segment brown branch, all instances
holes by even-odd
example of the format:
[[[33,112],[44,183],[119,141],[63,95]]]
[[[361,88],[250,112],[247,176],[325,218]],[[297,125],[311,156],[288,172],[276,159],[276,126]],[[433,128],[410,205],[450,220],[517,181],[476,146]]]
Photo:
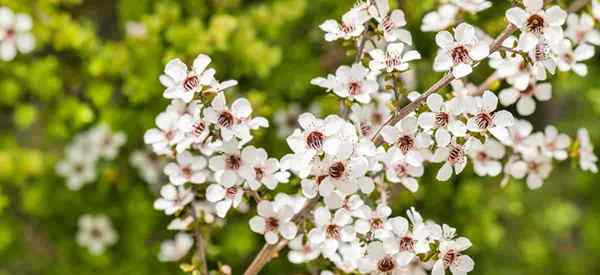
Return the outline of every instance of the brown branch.
[[[244,275],[255,275],[273,258],[278,256],[278,252],[286,246],[289,241],[284,239],[280,240],[276,245],[265,244],[249,266],[244,273]],[[292,219],[293,222],[296,223],[302,220],[319,201],[319,196],[317,195],[316,197],[311,199],[307,201],[305,205],[300,212],[295,215]]]
[[[196,253],[195,257],[199,260],[201,266],[199,272],[203,275],[209,275],[206,257],[205,242],[201,230],[200,226],[197,222],[194,226],[194,234],[193,234],[195,241],[196,249]],[[194,219],[200,218],[196,211],[194,207],[191,207],[191,212]]]
[[[484,91],[489,90],[489,89],[495,81],[499,80],[500,78],[496,72],[494,72],[481,84],[474,90],[470,91],[469,91],[468,95],[473,96],[478,96],[483,95]]]

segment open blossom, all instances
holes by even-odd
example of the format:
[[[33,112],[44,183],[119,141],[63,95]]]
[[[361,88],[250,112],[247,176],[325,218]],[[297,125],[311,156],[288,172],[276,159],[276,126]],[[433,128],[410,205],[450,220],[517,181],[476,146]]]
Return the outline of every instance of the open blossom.
[[[209,84],[212,78],[215,73],[214,69],[206,69],[211,61],[211,59],[207,55],[201,54],[196,57],[193,63],[191,71],[189,70],[186,64],[179,59],[171,60],[165,67],[164,74],[160,76],[160,81],[166,88],[163,96],[168,99],[180,99],[186,103],[192,101],[196,92],[200,91],[205,86]]]
[[[521,30],[518,43],[518,48],[524,51],[528,52],[534,49],[538,45],[540,41],[547,41],[553,43],[560,41],[563,37],[563,32],[561,27],[566,21],[567,13],[558,6],[553,6],[546,10],[543,9],[544,4],[544,0],[526,0],[524,3],[525,9],[518,7],[513,7],[506,11],[506,16],[509,21]]]
[[[132,166],[136,168],[138,173],[143,180],[150,184],[155,184],[159,183],[161,175],[163,170],[164,164],[158,157],[152,153],[148,151],[142,150],[138,150],[133,152],[130,156],[129,161]]]
[[[459,144],[455,142],[451,142],[448,146],[442,146],[437,148],[432,157],[432,162],[444,162],[444,163],[437,173],[436,178],[441,181],[447,181],[454,174],[460,174],[464,169],[467,163],[467,156],[466,152],[465,145]]]
[[[226,181],[209,185],[206,191],[206,200],[210,202],[215,203],[215,209],[218,217],[224,218],[231,207],[235,208],[239,207],[243,197],[244,191],[240,186],[241,182],[237,178],[232,181]]]
[[[160,251],[158,257],[160,261],[167,262],[172,262],[177,261],[186,256],[188,252],[192,247],[194,242],[193,238],[188,234],[181,232],[176,235],[174,239],[165,241],[161,244]]]
[[[598,170],[597,165],[598,157],[594,153],[594,149],[589,136],[588,129],[582,128],[577,131],[577,140],[579,144],[578,152],[579,160],[579,164],[582,170],[586,171],[590,171],[596,174]]]
[[[297,227],[291,220],[294,214],[294,211],[292,207],[288,205],[283,205],[279,206],[272,202],[268,201],[260,201],[257,207],[258,216],[254,216],[249,222],[251,230],[260,234],[264,234],[265,240],[270,244],[274,244],[278,242],[280,235],[286,239],[291,240],[295,238],[297,231]]]
[[[384,70],[387,72],[398,71],[400,72],[408,70],[409,66],[408,62],[416,60],[421,59],[421,55],[415,50],[411,50],[405,51],[405,45],[402,43],[389,43],[385,51],[381,49],[376,49],[369,51],[369,55],[370,55],[372,59],[369,64],[370,69],[378,72]]]
[[[347,40],[361,35],[365,29],[363,24],[371,18],[365,11],[356,8],[349,11],[342,16],[341,22],[331,19],[327,20],[318,27],[325,32],[325,41],[334,41],[340,39]]]
[[[304,242],[305,237],[304,235],[300,235],[290,241],[288,245],[290,249],[288,256],[288,260],[292,263],[298,264],[312,261],[320,256],[320,251],[316,245],[312,244],[308,241]]]
[[[201,156],[193,156],[189,151],[185,151],[176,155],[177,163],[173,162],[170,163],[165,166],[164,171],[167,176],[169,176],[169,180],[172,184],[177,186],[182,185],[187,182],[196,183],[204,183],[206,179],[206,170],[207,162],[205,158]]]
[[[344,65],[337,69],[334,82],[320,78],[313,80],[313,84],[333,90],[334,93],[340,97],[345,98],[363,103],[369,103],[371,100],[371,95],[378,91],[378,84],[376,80],[368,78],[368,69],[361,64],[356,63],[352,67]]]
[[[161,197],[157,199],[154,203],[154,208],[158,210],[163,210],[166,215],[172,215],[179,211],[183,210],[185,206],[192,202],[194,198],[194,195],[191,189],[187,189],[182,186],[177,187],[170,184],[166,184],[161,188],[160,193]]]
[[[232,103],[231,108],[226,105],[225,97],[223,93],[218,93],[211,102],[211,106],[204,109],[203,112],[205,119],[208,123],[215,125],[220,131],[221,137],[224,141],[229,141],[236,137],[243,141],[249,141],[252,137],[250,133],[250,129],[257,129],[261,127],[268,127],[268,121],[262,117],[251,118],[252,108],[250,103],[247,99],[243,98],[238,99]]]
[[[326,152],[332,155],[336,153],[341,142],[336,136],[343,123],[343,119],[335,115],[331,115],[323,119],[319,119],[310,113],[304,113],[299,116],[298,121],[302,129],[296,129],[292,135],[287,138],[287,143],[294,153],[303,155],[307,159],[312,159],[312,157],[322,152]]]
[[[570,13],[567,18],[567,27],[565,31],[565,36],[571,40],[576,46],[583,43],[588,43],[594,45],[600,45],[600,31],[594,28],[594,18],[588,14],[584,13],[580,15],[574,13]]]
[[[547,72],[554,74],[556,70],[558,57],[552,49],[552,45],[545,40],[540,40],[529,53],[529,58],[533,61],[532,70],[534,75],[536,79],[542,81],[547,79]]]
[[[466,23],[462,23],[454,29],[454,35],[447,31],[442,31],[437,34],[435,38],[437,44],[440,48],[434,62],[434,71],[451,71],[454,76],[459,79],[472,73],[472,66],[474,62],[482,60],[489,55],[489,45],[480,41],[476,36],[475,29],[470,25]]]
[[[323,176],[319,185],[320,194],[327,197],[330,193],[325,190],[337,190],[347,195],[353,194],[359,190],[367,195],[372,192],[374,188],[373,180],[369,177],[365,176],[368,169],[368,161],[365,157],[359,156],[354,156],[348,153],[333,157],[327,155],[324,161],[324,165],[328,172]]]
[[[456,117],[463,113],[460,106],[458,106],[459,101],[452,101],[444,102],[443,98],[438,94],[432,94],[427,99],[426,103],[431,112],[424,112],[419,115],[418,120],[419,126],[426,130],[434,129],[435,133],[434,134],[435,140],[438,146],[445,146],[450,143],[452,136],[458,137],[462,137],[466,135],[466,125]]]
[[[550,125],[546,127],[542,137],[541,138],[541,146],[542,154],[557,160],[566,160],[568,157],[568,150],[571,143],[571,140],[569,136],[565,134],[559,133],[556,127]]]
[[[424,16],[422,20],[421,31],[425,32],[429,32],[438,31],[444,30],[455,24],[458,13],[460,10],[458,7],[452,4],[441,4],[437,10],[429,12]]]
[[[489,132],[501,142],[508,140],[509,136],[507,128],[514,124],[514,118],[512,114],[505,110],[496,111],[498,103],[498,99],[496,95],[489,91],[485,91],[482,97],[476,98],[476,107],[468,113],[472,115],[467,122],[467,130],[474,132]]]
[[[110,219],[105,215],[93,215],[85,214],[78,219],[79,230],[76,237],[79,245],[87,247],[92,254],[100,254],[109,246],[113,245],[117,242],[118,238],[117,232],[113,228]]]
[[[122,132],[117,132],[113,133],[109,126],[104,124],[102,124],[92,128],[89,132],[90,138],[94,140],[94,144],[96,144],[99,156],[104,158],[110,160],[114,159],[117,155],[121,146],[125,143],[126,139],[126,135]]]
[[[595,53],[594,47],[589,44],[582,44],[578,46],[574,50],[570,40],[565,39],[555,45],[553,49],[557,56],[557,65],[559,70],[565,72],[571,70],[580,76],[586,76],[588,72],[587,65],[581,62],[589,59],[593,57]]]
[[[239,172],[242,166],[243,166],[241,154],[240,145],[237,141],[232,140],[224,143],[216,150],[222,154],[219,154],[214,156],[209,159],[209,168],[216,173],[214,177],[218,183],[230,182],[237,182],[239,177]]]
[[[379,240],[383,240],[391,236],[391,224],[388,223],[388,219],[392,212],[391,208],[388,206],[383,204],[379,204],[375,209],[372,209],[366,205],[363,205],[360,210],[361,212],[360,218],[355,221],[355,230],[357,233],[365,235],[370,234],[375,238]]]
[[[30,53],[34,49],[36,41],[35,37],[30,33],[32,28],[32,20],[30,16],[25,14],[15,14],[13,11],[6,7],[0,7],[0,60],[6,61],[10,61],[14,59],[18,52],[25,53]]]
[[[398,8],[390,12],[389,1],[387,0],[374,0],[374,5],[370,7],[369,13],[370,12],[379,24],[379,29],[383,31],[384,39],[389,42],[399,41],[406,44],[411,45],[412,43],[412,37],[409,31],[402,28],[407,25],[404,12]]]
[[[144,140],[146,144],[152,145],[153,151],[160,155],[168,155],[172,153],[171,147],[174,146],[184,138],[183,132],[178,129],[177,124],[180,118],[177,113],[167,111],[161,113],[156,117],[155,122],[158,128],[154,128],[147,131],[144,135]]]
[[[413,193],[417,191],[419,187],[418,182],[416,178],[420,177],[424,174],[424,169],[422,165],[413,165],[408,162],[405,155],[401,152],[399,148],[393,147],[388,150],[383,161],[386,167],[386,176],[389,181],[395,183],[400,183],[409,190]]]
[[[474,269],[474,261],[469,256],[460,254],[472,245],[470,241],[462,236],[454,240],[442,241],[439,248],[440,252],[439,259],[435,263],[432,270],[432,275],[444,275],[446,269],[449,269],[453,275],[461,275],[466,274]]]
[[[550,174],[552,170],[552,159],[538,152],[534,153],[522,154],[523,159],[507,163],[505,168],[508,174],[515,178],[519,179],[526,178],[527,186],[531,189],[538,189],[543,185],[544,181]]]
[[[256,148],[253,146],[248,146],[243,149],[241,153],[241,161],[242,165],[239,170],[240,176],[245,179],[246,182],[252,190],[257,190],[262,185],[266,186],[268,189],[273,190],[281,182],[287,182],[290,173],[283,171],[279,171],[279,161],[275,158],[269,158],[265,150],[261,148]]]
[[[385,104],[390,98],[389,94],[382,94],[384,93],[378,95],[377,104],[369,104],[365,105],[353,104],[351,107],[351,112],[349,116],[350,119],[358,130],[361,137],[365,137],[371,139],[384,122],[385,118],[389,116],[390,112],[389,108]]]
[[[527,116],[533,114],[536,108],[536,99],[539,101],[547,101],[551,99],[552,95],[552,87],[550,83],[535,84],[532,83],[524,89],[520,90],[514,87],[507,88],[502,90],[499,95],[499,99],[502,105],[507,106],[517,103],[516,107],[517,111],[520,115]]]
[[[419,151],[420,149],[427,148],[430,144],[430,137],[426,134],[422,132],[418,133],[417,117],[409,116],[398,122],[395,126],[390,126],[386,125],[381,131],[381,135],[386,143],[391,144],[398,147],[405,156],[408,162],[415,166],[422,165],[423,157]]]
[[[82,150],[71,150],[71,152],[67,153],[67,158],[57,163],[56,168],[57,174],[67,179],[67,187],[72,190],[79,190],[84,185],[94,181],[97,175],[95,164],[95,160],[87,157],[86,153]]]
[[[366,256],[360,259],[359,271],[364,274],[375,274],[380,275],[387,274],[398,275],[403,274],[403,267],[405,266],[399,263],[397,247],[386,245],[380,241],[375,241],[368,244],[366,250]]]
[[[483,144],[477,139],[472,139],[469,144],[468,154],[473,162],[475,173],[480,176],[498,176],[502,171],[502,163],[499,161],[504,157],[505,151],[504,146],[495,140],[488,138]]]
[[[450,0],[450,2],[459,7],[463,10],[472,13],[476,13],[484,10],[487,9],[492,6],[492,2],[485,0]]]
[[[353,240],[356,238],[354,229],[351,223],[352,222],[352,218],[346,209],[341,208],[336,211],[332,217],[331,212],[322,206],[314,211],[314,219],[316,227],[309,232],[309,239],[312,244],[320,245],[320,248],[324,255],[329,255],[336,252],[342,242],[348,242]]]

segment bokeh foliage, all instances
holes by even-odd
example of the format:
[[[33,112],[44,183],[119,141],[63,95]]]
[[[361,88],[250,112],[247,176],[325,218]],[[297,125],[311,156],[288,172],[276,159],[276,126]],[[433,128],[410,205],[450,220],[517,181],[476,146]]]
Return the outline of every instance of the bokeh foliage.
[[[189,63],[199,53],[210,54],[220,79],[235,78],[241,83],[233,92],[251,99],[256,114],[272,118],[276,111],[294,102],[308,109],[310,102],[318,102],[323,113],[337,112],[337,99],[308,84],[311,78],[334,71],[337,66],[351,61],[340,44],[324,43],[317,25],[328,18],[337,18],[351,5],[352,1],[310,0],[87,0],[0,0],[1,5],[34,17],[34,34],[38,40],[36,50],[31,55],[19,55],[14,61],[0,63],[0,274],[182,274],[176,264],[159,263],[156,257],[161,240],[173,237],[166,229],[168,218],[151,208],[156,191],[142,181],[128,162],[130,152],[144,147],[142,137],[145,130],[152,127],[154,118],[166,105],[158,78],[165,63],[171,58],[180,57]],[[474,243],[471,253],[477,264],[473,274],[599,274],[600,268],[596,255],[600,248],[600,208],[598,176],[578,171],[574,164],[564,164],[555,170],[542,189],[530,192],[522,182],[512,181],[504,189],[499,186],[500,178],[479,178],[469,169],[449,183],[436,182],[430,172],[423,177],[420,191],[414,195],[398,187],[391,201],[397,214],[414,204],[426,216],[455,226]],[[533,118],[537,130],[554,123],[562,131],[574,135],[577,127],[587,127],[594,141],[599,145],[600,129],[597,124],[600,107],[600,64],[595,57],[589,64],[591,74],[586,78],[560,73],[553,78],[554,96],[550,102],[542,103]],[[54,165],[62,156],[64,147],[75,134],[101,121],[128,135],[128,142],[115,161],[100,164],[98,180],[79,191],[69,191],[54,171]],[[211,267],[220,262],[230,264],[237,275],[263,243],[262,237],[251,233],[247,224],[248,215],[236,214],[220,230],[210,235],[209,258]],[[107,213],[120,235],[119,242],[102,255],[93,256],[76,244],[77,218],[84,213]],[[431,71],[431,57],[436,53],[432,33],[419,33],[420,18],[439,1],[399,1],[406,12],[417,49],[428,59],[417,64],[418,87],[422,90],[441,76]],[[494,1],[495,7],[475,16],[467,16],[467,21],[495,35],[504,27],[503,12],[511,1]],[[254,142],[278,157],[288,151],[287,147],[272,129],[259,132]],[[310,266],[294,266],[278,258],[264,274],[280,274],[288,270],[307,271]],[[145,38],[126,37],[125,24],[131,21],[141,22],[146,30]],[[482,67],[471,79],[476,83],[482,81],[491,70]]]

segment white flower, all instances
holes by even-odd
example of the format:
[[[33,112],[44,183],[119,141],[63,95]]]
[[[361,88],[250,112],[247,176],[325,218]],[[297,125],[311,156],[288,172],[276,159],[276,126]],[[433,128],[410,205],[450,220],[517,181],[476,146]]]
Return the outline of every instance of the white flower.
[[[415,166],[420,166],[424,158],[419,151],[419,149],[427,148],[430,144],[430,137],[426,134],[422,132],[418,133],[417,119],[413,116],[408,116],[397,123],[394,127],[386,125],[381,131],[381,135],[386,143],[397,146],[406,157],[407,162]]]
[[[319,154],[323,151],[333,155],[336,153],[341,142],[336,136],[338,132],[343,124],[343,120],[339,116],[333,115],[328,116],[324,120],[318,119],[311,113],[304,113],[299,116],[298,121],[302,129],[296,129],[292,135],[287,138],[287,143],[294,153],[303,155],[307,159],[312,159],[313,156]]]
[[[341,23],[331,19],[327,20],[318,27],[325,32],[325,40],[331,42],[340,39],[348,40],[349,39],[360,36],[363,32],[365,28],[364,28],[363,24],[370,19],[368,15],[364,12],[358,9],[353,9],[343,15]]]
[[[538,146],[530,137],[533,131],[533,127],[531,123],[525,120],[517,120],[513,126],[509,127],[509,133],[510,139],[503,141],[501,141],[503,144],[511,146],[517,152],[530,154],[534,153]]]
[[[459,7],[463,10],[467,11],[471,13],[476,13],[484,10],[487,9],[492,6],[492,3],[488,1],[484,0],[451,0],[451,2]]]
[[[536,103],[534,98],[540,101],[547,101],[551,99],[552,95],[552,87],[550,83],[534,84],[532,83],[522,90],[519,90],[513,87],[504,89],[499,93],[499,99],[502,105],[507,106],[517,103],[517,111],[520,115],[527,116],[533,114],[536,108]]]
[[[250,133],[250,129],[256,129],[260,127],[268,127],[268,121],[262,117],[251,118],[252,107],[249,101],[245,98],[241,98],[234,101],[230,109],[226,104],[224,93],[220,93],[215,96],[211,103],[211,106],[204,109],[203,113],[207,122],[216,126],[220,131],[221,136],[224,141],[229,141],[236,137],[244,142],[249,141],[252,137]]]
[[[395,183],[400,183],[413,193],[417,191],[419,187],[418,182],[415,178],[423,176],[424,170],[423,165],[416,166],[411,164],[406,160],[406,156],[401,152],[399,148],[394,147],[389,149],[385,156],[384,161],[386,168],[386,176],[389,181]]]
[[[120,147],[125,143],[126,139],[126,135],[122,132],[113,133],[107,125],[102,124],[93,128],[89,132],[90,138],[95,142],[100,157],[110,160],[114,159],[117,155]]]
[[[292,207],[285,205],[278,207],[275,203],[268,201],[262,201],[258,203],[257,210],[258,215],[251,218],[249,222],[251,230],[259,234],[263,234],[267,243],[272,245],[278,242],[279,238],[279,234],[286,239],[291,240],[296,237],[297,227],[291,220],[294,215]]]
[[[478,139],[471,139],[469,144],[468,153],[473,162],[475,173],[480,176],[498,176],[502,171],[502,163],[498,160],[501,160],[505,153],[505,149],[503,145],[496,141],[488,138],[483,145]]]
[[[568,135],[559,133],[555,126],[548,125],[545,129],[541,146],[542,154],[557,160],[566,160],[568,157],[568,149],[571,143],[571,139]]]
[[[352,225],[351,226],[352,218],[346,209],[341,208],[336,211],[333,217],[328,209],[321,207],[314,210],[314,221],[316,227],[309,232],[309,239],[312,244],[319,244],[322,252],[326,255],[330,255],[336,252],[341,242],[348,242],[354,240],[356,234]]]
[[[380,49],[376,49],[369,51],[369,55],[370,55],[372,59],[369,64],[370,69],[377,72],[384,70],[387,72],[398,71],[400,72],[408,70],[409,66],[408,62],[416,60],[421,59],[421,55],[415,50],[404,51],[405,45],[402,43],[389,43],[385,51]]]
[[[163,210],[166,215],[172,215],[179,211],[183,210],[186,205],[193,201],[194,195],[191,189],[186,189],[182,186],[177,187],[170,184],[166,184],[161,188],[160,192],[161,198],[158,198],[154,203],[154,208],[158,210]]]
[[[231,207],[235,208],[239,207],[243,197],[244,191],[239,185],[241,183],[237,181],[228,181],[220,184],[212,184],[207,188],[206,193],[206,199],[210,202],[215,203],[215,209],[218,217],[224,218]]]
[[[455,24],[459,9],[457,6],[450,4],[444,4],[439,6],[437,10],[429,12],[424,16],[422,20],[421,31],[425,32],[429,32],[438,31],[444,30]]]
[[[177,261],[186,256],[186,255],[193,245],[194,241],[192,237],[185,233],[181,232],[176,235],[174,239],[165,241],[161,244],[160,251],[158,257],[160,261],[167,262],[173,262]]]
[[[161,113],[156,117],[155,122],[158,128],[154,128],[147,131],[144,136],[144,140],[146,144],[151,144],[154,152],[160,155],[168,155],[172,153],[171,148],[184,138],[184,133],[177,128],[177,124],[179,117],[176,113],[167,111]]]
[[[186,103],[191,102],[194,97],[196,92],[200,91],[203,87],[209,84],[215,73],[214,69],[206,69],[211,61],[211,59],[207,55],[201,54],[196,57],[193,63],[191,71],[188,71],[188,66],[179,59],[172,59],[165,67],[164,74],[160,76],[160,81],[166,88],[163,94],[164,97],[168,99],[180,99]]]
[[[336,71],[336,84],[332,91],[340,97],[345,98],[363,103],[369,103],[371,100],[371,95],[378,91],[378,85],[377,81],[368,78],[368,70],[362,64],[356,63],[352,67],[344,65],[339,67]]]
[[[391,225],[388,224],[388,218],[391,214],[392,210],[387,205],[379,204],[375,210],[372,210],[368,205],[363,205],[360,210],[362,213],[361,217],[355,221],[354,227],[356,232],[360,234],[367,235],[369,232],[375,238],[379,240],[383,240],[391,236]]]
[[[596,164],[598,160],[597,156],[594,153],[594,149],[589,136],[587,129],[582,128],[577,131],[577,140],[579,144],[578,152],[579,156],[579,164],[582,170],[586,171],[590,171],[597,174],[598,169]]]
[[[559,70],[564,72],[572,70],[573,71],[580,76],[586,76],[588,72],[587,65],[586,65],[580,61],[588,60],[593,57],[595,53],[594,47],[589,44],[580,44],[577,48],[573,49],[571,41],[567,39],[565,39],[554,46],[553,50],[556,54],[558,58],[557,63]]]
[[[586,13],[582,13],[580,16],[572,12],[567,18],[567,27],[565,31],[565,36],[571,40],[576,46],[583,43],[589,43],[593,45],[600,45],[600,32],[594,28],[594,18]]]
[[[525,10],[519,7],[514,7],[506,11],[506,16],[509,22],[518,27],[521,31],[518,44],[519,49],[528,52],[534,49],[539,42],[543,40],[553,43],[560,41],[563,37],[563,32],[561,27],[566,21],[567,13],[558,6],[553,6],[546,10],[543,9],[544,4],[544,0],[524,0]]]
[[[189,151],[185,151],[176,155],[177,163],[173,162],[167,164],[164,169],[164,173],[169,176],[169,180],[172,184],[177,186],[182,185],[187,182],[196,183],[205,183],[207,175],[206,176],[207,171],[205,169],[207,165],[207,162],[205,158],[201,156],[193,156]]]
[[[389,116],[390,112],[389,108],[382,102],[377,103],[379,104],[369,104],[365,105],[353,104],[351,107],[351,112],[349,116],[355,126],[359,131],[360,136],[371,139],[376,132],[381,126],[386,118]],[[380,97],[386,95],[389,100],[389,94],[384,94],[382,93]]]
[[[25,14],[14,14],[13,11],[5,7],[0,7],[0,59],[4,61],[10,61],[15,58],[17,51],[23,53],[30,53],[34,49],[36,41],[35,37],[30,32],[32,28],[32,20],[30,16]]]
[[[530,59],[534,62],[533,65],[532,70],[537,80],[546,80],[547,76],[546,70],[552,74],[555,73],[557,65],[557,58],[556,54],[552,51],[552,47],[548,42],[544,40],[540,40],[529,53]]]
[[[299,235],[288,243],[290,250],[288,254],[288,260],[292,263],[298,264],[302,263],[309,262],[319,257],[320,252],[317,246],[308,242],[303,242],[304,235]]]
[[[441,275],[445,274],[445,269],[449,268],[453,275],[464,275],[473,270],[474,266],[474,262],[468,255],[462,255],[462,252],[471,246],[471,242],[468,239],[461,237],[455,240],[447,241],[442,241],[439,248],[440,252],[439,259],[435,263],[432,270],[432,275]]]
[[[209,168],[215,172],[214,178],[220,183],[224,183],[237,182],[239,177],[238,173],[243,165],[241,155],[240,145],[237,141],[233,140],[228,142],[223,143],[217,150],[217,151],[223,154],[221,154],[214,156],[209,159]]]
[[[454,35],[447,31],[442,31],[437,34],[435,38],[437,44],[440,48],[434,62],[434,71],[451,71],[455,78],[461,78],[468,75],[472,72],[472,68],[473,62],[482,60],[489,55],[489,45],[480,41],[476,36],[475,29],[470,25],[466,23],[462,23],[454,29]]]
[[[74,150],[70,150],[67,154],[67,158],[58,162],[55,168],[58,175],[67,178],[67,187],[72,190],[79,190],[82,186],[95,180],[96,176],[96,164],[95,159],[91,159],[87,156],[85,151],[78,149]]]
[[[326,175],[322,175],[322,179],[318,185],[318,189],[320,194],[325,197],[329,196],[332,191],[337,190],[343,194],[348,195],[355,193],[358,190],[366,194],[370,194],[374,189],[373,179],[365,176],[368,169],[369,162],[365,157],[346,155],[335,157],[326,156],[323,164],[327,171]],[[313,187],[312,189],[317,189],[317,187]]]
[[[383,241],[388,248],[390,246],[398,252],[397,258],[398,262],[401,266],[405,266],[412,262],[416,257],[417,254],[422,254],[427,253],[430,249],[428,239],[430,235],[430,231],[427,226],[423,223],[419,214],[412,208],[408,211],[411,222],[410,224],[404,217],[394,217],[389,220],[394,236]]]
[[[379,24],[379,30],[383,31],[384,39],[389,42],[399,41],[411,45],[412,43],[412,38],[410,32],[407,30],[402,28],[407,24],[403,10],[397,9],[390,12],[389,1],[387,0],[374,0],[374,5],[368,10]]]
[[[398,250],[395,246],[386,245],[380,241],[375,241],[368,244],[366,250],[366,256],[359,260],[359,271],[364,274],[366,273],[378,275],[399,275],[404,273],[399,262],[397,254]]]
[[[447,146],[438,147],[432,157],[431,162],[444,162],[443,166],[439,170],[435,178],[440,181],[447,181],[454,173],[458,175],[463,171],[467,163],[467,159],[465,150],[465,146],[454,142],[453,142]]]
[[[127,21],[125,25],[125,31],[127,36],[130,37],[138,39],[143,39],[147,37],[147,31],[146,27],[143,22],[131,21]]]
[[[138,173],[143,180],[150,184],[155,184],[159,183],[162,170],[163,172],[164,163],[161,162],[159,158],[158,158],[150,152],[143,150],[136,150],[130,155],[129,162],[133,166],[137,169]]]
[[[427,105],[431,112],[424,112],[419,115],[418,120],[419,126],[426,130],[435,129],[435,140],[438,146],[445,146],[450,143],[452,136],[461,137],[465,136],[467,131],[466,126],[463,122],[456,118],[462,113],[462,108],[458,105],[459,101],[454,101],[444,102],[444,99],[438,94],[432,94],[427,99]]]
[[[503,142],[508,141],[509,135],[507,128],[514,124],[514,118],[511,113],[505,110],[496,111],[498,103],[498,99],[496,95],[489,91],[485,91],[482,97],[476,98],[476,105],[475,109],[468,112],[473,115],[467,122],[467,130],[474,132],[484,132],[486,131],[490,133],[500,141]]]
[[[521,179],[527,176],[526,180],[527,184],[530,189],[538,189],[543,185],[544,181],[549,175],[552,170],[552,163],[550,158],[538,153],[522,154],[523,159],[507,163],[506,167],[507,173],[517,179]]]
[[[113,245],[117,242],[118,238],[117,232],[113,228],[110,219],[105,215],[93,215],[85,214],[79,218],[78,224],[79,226],[79,230],[76,237],[79,245],[87,247],[92,254],[100,254],[109,246]]]
[[[240,176],[246,180],[246,182],[252,190],[257,190],[262,185],[266,186],[269,190],[274,190],[279,182],[286,182],[289,176],[289,172],[278,172],[279,168],[279,163],[277,159],[273,158],[268,158],[267,152],[261,148],[256,148],[253,146],[248,146],[243,149],[241,153],[241,161],[242,165],[239,171]]]

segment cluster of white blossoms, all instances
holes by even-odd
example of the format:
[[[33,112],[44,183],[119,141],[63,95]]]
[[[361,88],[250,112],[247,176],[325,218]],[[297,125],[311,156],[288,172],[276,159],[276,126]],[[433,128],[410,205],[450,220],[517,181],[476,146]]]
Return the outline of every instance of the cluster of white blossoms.
[[[109,246],[114,245],[118,239],[118,234],[113,228],[111,221],[107,216],[102,214],[94,215],[85,214],[80,217],[78,222],[79,230],[76,236],[76,239],[79,245],[87,247],[90,253],[95,254],[100,254]]]
[[[466,12],[471,14],[475,14],[479,12],[487,9],[492,6],[492,2],[484,0],[444,0],[436,10],[428,12],[422,19],[421,31],[426,32],[440,31],[448,28],[460,21],[462,12]]]
[[[32,20],[30,16],[25,14],[16,14],[10,9],[6,7],[0,7],[0,60],[9,61],[13,60],[16,56],[17,52],[26,53],[30,53],[34,49],[36,40],[34,36],[30,33],[32,28]]]
[[[215,70],[209,67],[210,57],[200,54],[189,67],[178,58],[169,62],[159,80],[166,87],[163,96],[172,103],[156,117],[156,128],[147,131],[144,138],[155,153],[170,159],[163,171],[169,182],[162,187],[153,207],[174,218],[168,228],[179,232],[174,240],[165,242],[161,248],[160,260],[176,261],[186,256],[198,234],[196,220],[203,216],[206,223],[222,221],[236,209],[245,213],[247,205],[256,205],[256,213],[249,221],[249,229],[264,236],[268,248],[289,246],[288,259],[294,263],[303,263],[322,257],[328,259],[338,270],[368,274],[443,274],[448,270],[455,275],[463,275],[474,269],[474,261],[464,253],[472,244],[466,237],[457,237],[455,229],[447,225],[424,220],[413,207],[407,213],[407,218],[393,215],[387,203],[387,189],[392,184],[400,184],[412,193],[419,190],[418,180],[429,166],[436,166],[438,181],[448,181],[471,163],[476,175],[493,177],[504,174],[503,185],[511,178],[524,179],[531,190],[540,187],[551,171],[555,161],[578,158],[582,169],[596,172],[596,158],[586,130],[580,130],[574,146],[570,137],[549,126],[542,132],[534,132],[530,122],[518,119],[498,106],[516,103],[518,112],[524,115],[532,113],[532,99],[550,100],[551,84],[537,83],[553,61],[560,68],[583,72],[581,61],[590,54],[587,45],[595,40],[589,20],[573,16],[569,20],[572,30],[563,32],[578,41],[564,40],[562,27],[568,15],[558,7],[543,9],[542,0],[524,0],[525,9],[514,7],[507,12],[508,20],[522,31],[520,37],[506,39],[498,52],[486,34],[467,23],[461,23],[452,30],[439,32],[434,39],[440,48],[433,64],[434,71],[444,71],[452,80],[452,94],[436,90],[423,93],[407,92],[403,77],[410,73],[410,64],[422,58],[420,53],[412,48],[412,34],[405,29],[406,21],[402,10],[390,8],[388,0],[360,1],[339,20],[327,20],[321,26],[327,41],[348,40],[355,42],[358,56],[353,64],[340,66],[333,74],[315,78],[310,82],[341,98],[341,113],[322,117],[293,106],[287,116],[278,119],[288,135],[286,140],[291,152],[280,159],[269,157],[267,150],[252,145],[253,131],[270,126],[265,118],[252,116],[252,106],[246,98],[239,98],[228,104],[225,90],[238,84],[234,79],[222,82],[215,79]],[[486,87],[477,87],[466,79],[480,62],[488,58],[496,79],[505,79],[510,87],[496,95]],[[445,3],[467,12],[477,12],[492,6],[490,1],[456,1]],[[285,194],[277,191],[278,184],[295,184],[298,191]],[[565,59],[564,52],[572,54],[572,63]],[[567,43],[579,46],[570,52]],[[403,108],[402,101],[411,102]]]
[[[84,132],[78,134],[70,144],[65,149],[65,158],[56,164],[56,170],[57,174],[65,178],[67,187],[72,190],[78,190],[84,185],[93,182],[97,176],[97,165],[100,160],[112,160],[119,154],[119,149],[126,141],[126,135],[121,132],[114,133],[106,124],[100,124]]]

